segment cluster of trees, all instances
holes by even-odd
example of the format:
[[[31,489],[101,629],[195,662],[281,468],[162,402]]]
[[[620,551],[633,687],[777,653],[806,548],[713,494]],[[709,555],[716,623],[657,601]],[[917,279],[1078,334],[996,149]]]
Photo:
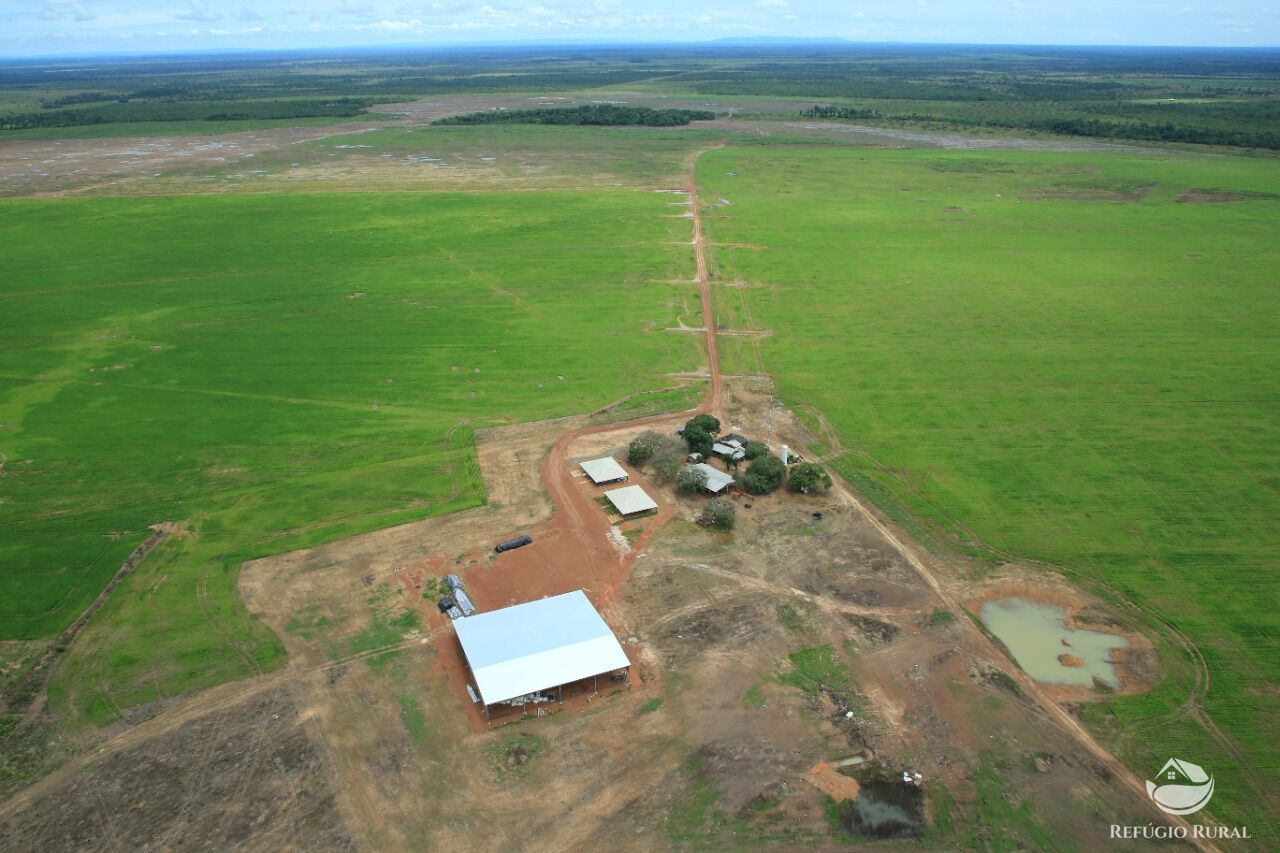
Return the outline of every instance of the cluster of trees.
[[[751,494],[760,495],[771,493],[787,483],[791,490],[807,494],[824,490],[832,486],[832,480],[822,467],[813,463],[799,463],[789,468],[779,458],[771,454],[767,445],[761,441],[748,441],[744,449],[749,465],[738,478],[742,487]],[[720,431],[721,424],[715,417],[708,414],[700,414],[686,422],[682,435],[688,450],[709,456],[716,437]],[[677,491],[689,494],[699,493],[706,485],[705,472],[687,467],[677,477]]]
[[[715,114],[709,111],[676,109],[656,109],[618,105],[600,104],[572,107],[523,110],[496,110],[453,116],[437,120],[435,124],[450,125],[517,124],[604,126],[634,126],[665,127],[686,125],[692,121],[715,119]]]
[[[288,119],[322,117],[348,117],[360,114],[376,101],[369,98],[331,98],[270,101],[211,101],[115,102],[94,107],[43,110],[39,112],[0,114],[0,130],[66,127],[118,123],[187,121],[227,121]]]
[[[628,463],[638,467],[650,463],[654,471],[661,479],[669,481],[677,476],[684,462],[685,452],[684,444],[677,438],[652,431],[646,431],[633,439],[628,448]]]

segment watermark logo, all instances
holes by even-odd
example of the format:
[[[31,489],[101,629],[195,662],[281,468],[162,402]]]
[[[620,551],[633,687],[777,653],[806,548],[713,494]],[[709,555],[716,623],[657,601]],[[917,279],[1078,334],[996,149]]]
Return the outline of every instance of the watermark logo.
[[[1196,813],[1208,804],[1214,792],[1214,778],[1197,765],[1177,758],[1170,758],[1157,776],[1157,781],[1146,781],[1146,788],[1149,796],[1160,809],[1169,814],[1185,815]]]

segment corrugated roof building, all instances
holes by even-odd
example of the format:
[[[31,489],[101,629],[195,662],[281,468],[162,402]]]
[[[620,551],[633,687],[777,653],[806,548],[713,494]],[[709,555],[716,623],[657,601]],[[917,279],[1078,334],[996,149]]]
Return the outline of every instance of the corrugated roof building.
[[[634,485],[605,492],[604,496],[624,517],[643,512],[657,509],[659,505],[638,485]]]
[[[627,480],[629,475],[612,456],[581,462],[580,466],[586,474],[596,485]]]
[[[630,661],[613,633],[582,590],[571,592],[476,615],[453,623],[488,718],[489,706],[503,703],[524,705],[523,699],[577,681],[622,670],[629,670]]]

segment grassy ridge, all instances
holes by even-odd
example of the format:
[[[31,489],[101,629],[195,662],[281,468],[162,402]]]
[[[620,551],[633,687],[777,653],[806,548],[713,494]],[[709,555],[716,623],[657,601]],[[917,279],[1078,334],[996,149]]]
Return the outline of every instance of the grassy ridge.
[[[951,532],[960,546],[1051,560],[1174,623],[1205,652],[1213,677],[1205,707],[1233,745],[1224,749],[1182,709],[1192,685],[1192,668],[1172,642],[1162,647],[1164,682],[1153,694],[1109,702],[1120,720],[1146,732],[1117,745],[1137,771],[1154,772],[1169,754],[1199,756],[1220,775],[1214,815],[1264,829],[1273,824],[1248,784],[1280,781],[1274,685],[1280,677],[1280,621],[1273,607],[1280,507],[1280,402],[1273,382],[1280,364],[1275,232],[1280,221],[1280,167],[1270,160],[926,151],[886,152],[762,148],[716,151],[701,160],[699,177],[712,238],[766,248],[716,250],[719,277],[761,285],[718,290],[719,303],[747,299],[750,317],[775,334],[732,357],[745,367],[762,360],[789,403],[812,405],[826,416],[847,447],[834,466],[896,506]],[[1218,204],[1178,201],[1187,188],[1219,189]]]
[[[117,592],[60,669],[54,695],[104,721],[127,706],[269,666],[280,648],[245,614],[233,591],[236,568],[244,559],[477,504],[484,499],[470,438],[476,426],[583,411],[624,395],[671,384],[661,374],[697,366],[696,341],[654,331],[672,324],[690,289],[651,282],[692,276],[687,246],[688,222],[669,216],[664,195],[631,192],[414,196],[345,195],[31,201],[1,203],[0,233],[8,271],[0,297],[0,448],[6,463],[0,483],[0,621],[5,637],[43,637],[63,627],[85,606],[153,522],[187,521],[190,533],[172,541]]]

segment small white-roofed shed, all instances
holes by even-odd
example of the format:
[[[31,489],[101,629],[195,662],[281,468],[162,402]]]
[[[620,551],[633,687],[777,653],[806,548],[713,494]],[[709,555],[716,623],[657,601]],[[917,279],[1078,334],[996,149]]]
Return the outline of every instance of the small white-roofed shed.
[[[627,480],[629,475],[626,470],[611,456],[582,462],[580,466],[586,475],[597,485]]]
[[[659,505],[638,485],[634,485],[605,492],[604,496],[615,508],[619,513],[625,517],[640,513],[657,509]]]

